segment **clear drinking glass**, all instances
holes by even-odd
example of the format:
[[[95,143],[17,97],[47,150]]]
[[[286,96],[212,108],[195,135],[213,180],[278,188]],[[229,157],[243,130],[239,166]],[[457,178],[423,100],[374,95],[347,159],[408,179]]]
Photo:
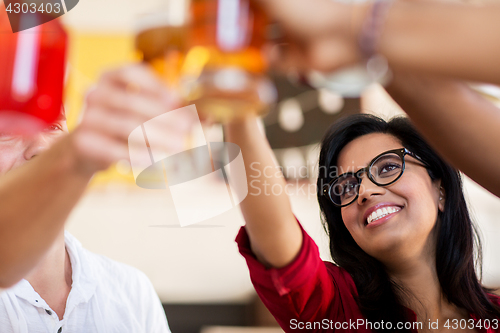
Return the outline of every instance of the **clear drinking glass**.
[[[316,88],[324,88],[330,90],[348,98],[353,98],[360,97],[363,91],[372,84],[377,83],[384,85],[388,83],[390,79],[390,73],[387,62],[384,58],[375,56],[374,58],[368,60],[367,62],[346,68],[332,73],[322,73],[315,71],[309,72],[308,81]]]

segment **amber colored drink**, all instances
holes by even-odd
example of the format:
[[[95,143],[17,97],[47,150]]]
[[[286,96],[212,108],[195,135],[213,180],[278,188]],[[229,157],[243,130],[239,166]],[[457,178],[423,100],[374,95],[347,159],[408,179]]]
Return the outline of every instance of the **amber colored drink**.
[[[263,11],[250,0],[191,0],[191,16],[189,40],[191,53],[196,53],[196,56],[187,55],[188,60],[185,65],[187,78],[192,73],[192,81],[189,90],[188,99],[195,103],[201,116],[210,118],[219,122],[225,122],[249,113],[263,114],[274,99],[274,88],[265,75],[267,64],[261,52],[262,47],[266,40],[266,33],[268,21]]]
[[[141,53],[143,60],[151,65],[154,69],[162,78],[169,87],[177,87],[179,83],[180,73],[187,49],[187,30],[185,26],[169,26],[166,22],[165,24],[148,28],[138,33],[135,41],[136,49]]]
[[[261,74],[266,70],[267,66],[261,54],[261,49],[266,40],[266,32],[268,21],[263,11],[250,0],[192,0],[191,7],[191,14],[190,45],[207,47],[212,54],[206,68],[238,67],[252,73]]]

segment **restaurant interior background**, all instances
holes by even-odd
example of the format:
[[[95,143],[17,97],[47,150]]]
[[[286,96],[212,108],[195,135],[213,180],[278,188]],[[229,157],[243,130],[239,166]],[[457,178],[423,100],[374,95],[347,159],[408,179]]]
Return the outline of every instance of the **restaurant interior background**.
[[[130,166],[125,160],[95,176],[83,199],[71,215],[67,228],[90,250],[138,268],[150,278],[165,307],[171,328],[174,333],[214,332],[238,332],[237,327],[276,325],[256,298],[244,260],[239,254],[234,239],[243,221],[240,211],[236,208],[196,225],[181,228],[168,190],[156,190],[142,189],[135,185]],[[297,84],[285,77],[271,73],[278,90],[279,101],[264,121],[266,132],[279,162],[284,168],[292,166],[306,168],[310,171],[305,175],[287,175],[291,190],[291,201],[295,214],[319,245],[323,260],[329,260],[327,238],[321,226],[315,191],[314,168],[317,160],[318,148],[317,143],[328,126],[340,116],[360,111],[379,114],[386,118],[402,113],[380,87],[374,86],[365,93],[370,98],[361,105],[359,99],[344,99],[338,95],[324,90],[319,91]],[[138,56],[134,50],[134,27],[140,15],[161,10],[163,0],[81,0],[79,4],[63,18],[70,36],[70,46],[65,105],[70,129],[77,124],[83,105],[85,95],[103,71],[136,61]],[[494,241],[500,237],[500,200],[487,192],[471,181],[466,180],[466,189],[473,214],[481,230],[484,247],[484,281],[489,286],[500,287],[500,261],[496,258],[500,250],[500,242]],[[222,141],[222,131],[215,127],[205,133],[209,141]],[[500,94],[495,87],[485,87],[489,99],[500,104]],[[262,328],[257,332],[275,331]]]

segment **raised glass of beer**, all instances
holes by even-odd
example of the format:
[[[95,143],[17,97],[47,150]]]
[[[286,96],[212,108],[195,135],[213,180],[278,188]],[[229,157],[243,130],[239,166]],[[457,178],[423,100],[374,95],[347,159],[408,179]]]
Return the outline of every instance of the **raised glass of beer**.
[[[250,113],[263,114],[275,100],[276,94],[274,86],[266,76],[267,64],[262,53],[262,47],[266,40],[268,21],[263,11],[251,0],[191,0],[190,8],[189,51],[185,60],[183,74],[183,86],[187,94],[188,101],[195,103],[200,116],[216,122],[226,122],[238,117],[242,117]]]
[[[182,66],[188,49],[188,31],[187,27],[188,19],[188,4],[187,0],[171,0],[164,3],[162,7],[156,12],[145,15],[138,20],[136,29],[137,31],[135,42],[135,47],[143,61],[149,64],[162,79],[169,88],[178,89]]]

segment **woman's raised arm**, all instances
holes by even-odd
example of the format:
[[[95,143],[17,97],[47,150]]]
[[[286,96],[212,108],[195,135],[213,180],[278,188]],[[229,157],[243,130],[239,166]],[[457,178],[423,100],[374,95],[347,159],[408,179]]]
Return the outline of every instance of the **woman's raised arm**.
[[[267,140],[259,128],[257,118],[250,117],[244,120],[231,123],[225,126],[227,141],[237,144],[241,149],[246,170],[249,192],[246,198],[240,204],[242,212],[246,222],[246,228],[250,239],[253,252],[262,263],[274,267],[282,267],[290,263],[299,252],[302,244],[302,233],[292,211],[289,199],[285,191],[285,180],[273,157],[273,153]]]
[[[444,78],[425,76],[413,73],[407,73],[395,72],[393,81],[386,89],[394,99],[410,117],[412,121],[433,147],[458,168],[492,193],[500,197],[500,157],[498,143],[500,139],[500,110],[492,103],[484,98],[474,91],[465,83]]]

